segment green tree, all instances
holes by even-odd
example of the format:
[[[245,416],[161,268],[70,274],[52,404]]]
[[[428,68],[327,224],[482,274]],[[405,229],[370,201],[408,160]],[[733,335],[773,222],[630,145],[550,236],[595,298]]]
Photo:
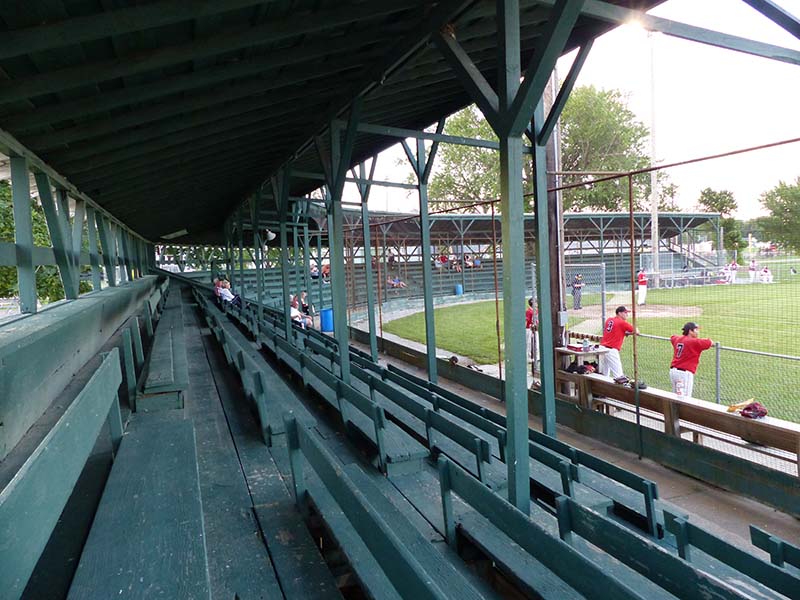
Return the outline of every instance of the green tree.
[[[709,212],[719,213],[724,217],[730,217],[737,210],[738,205],[732,192],[727,190],[717,191],[705,187],[701,192],[700,198],[698,200],[698,205],[702,208]]]
[[[498,154],[495,150],[461,145],[443,144],[438,151],[428,192],[430,199],[437,202],[436,209],[464,207],[465,203],[476,202],[498,198],[500,194],[499,183]],[[496,141],[497,137],[478,109],[472,105],[450,116],[446,122],[444,133],[450,135]],[[466,207],[463,212],[489,212],[479,207]]]
[[[626,99],[620,91],[599,89],[593,86],[582,86],[574,89],[561,115],[561,167],[562,171],[585,172],[626,172],[646,168],[651,162],[645,146],[649,136],[649,129],[637,119],[627,106]],[[610,181],[564,191],[564,209],[573,211],[590,210],[624,211],[628,209],[628,178],[619,178]],[[634,210],[644,209],[643,201],[650,195],[650,177],[648,173],[634,178]],[[564,184],[594,180],[598,175],[570,175],[563,178]],[[673,191],[665,181],[661,187],[665,192]]]
[[[721,213],[720,225],[723,229],[723,246],[725,250],[736,252],[737,260],[743,264],[743,258],[740,252],[748,246],[745,236],[742,232],[742,222],[734,218],[733,213],[738,209],[738,204],[732,192],[725,190],[716,191],[710,188],[704,188],[701,193],[697,203],[699,207],[710,212]]]
[[[38,299],[45,304],[65,298],[63,287],[57,267],[50,265],[41,265],[36,267],[36,286]],[[0,181],[0,242],[14,242],[14,228],[13,207],[11,187],[7,181]],[[32,202],[32,224],[34,245],[40,247],[51,248],[51,241],[43,210],[39,202]],[[19,295],[16,267],[0,267],[0,297],[11,297]],[[81,282],[80,287],[81,292],[89,291],[92,287],[86,282]]]
[[[793,184],[788,184],[782,181],[774,188],[762,194],[760,201],[769,214],[760,221],[765,234],[770,240],[796,252],[800,252],[800,234],[798,230],[800,223],[800,177],[798,177]]]
[[[577,171],[626,172],[647,167],[651,162],[644,146],[650,133],[628,109],[621,92],[601,90],[590,86],[574,89],[561,117],[561,141],[562,171]],[[458,145],[444,144],[439,149],[429,189],[430,198],[452,208],[466,201],[499,198],[499,171],[497,151]],[[564,210],[628,210],[628,191],[627,178],[564,191]],[[450,135],[496,140],[494,132],[475,106],[471,106],[449,117],[444,132]],[[674,210],[675,185],[670,184],[665,174],[659,174],[660,210]],[[650,190],[650,176],[646,174],[634,178],[635,209],[642,209]],[[530,160],[525,160],[522,176],[525,191],[532,191],[532,166]],[[593,180],[596,176],[576,175],[562,178],[565,184]]]

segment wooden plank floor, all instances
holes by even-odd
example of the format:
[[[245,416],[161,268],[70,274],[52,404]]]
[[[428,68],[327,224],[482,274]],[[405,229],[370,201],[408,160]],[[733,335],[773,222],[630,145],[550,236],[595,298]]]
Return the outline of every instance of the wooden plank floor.
[[[262,540],[247,482],[220,398],[217,381],[220,377],[220,365],[210,362],[206,352],[205,339],[209,336],[201,331],[199,318],[187,290],[184,290],[184,331],[189,359],[189,388],[186,395],[185,408],[186,416],[194,421],[197,441],[197,450],[212,598],[282,598],[282,593],[266,547]]]

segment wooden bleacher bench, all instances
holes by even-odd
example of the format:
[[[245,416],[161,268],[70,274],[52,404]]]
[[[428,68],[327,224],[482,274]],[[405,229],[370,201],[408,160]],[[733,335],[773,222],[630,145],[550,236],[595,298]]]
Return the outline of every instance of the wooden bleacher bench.
[[[657,485],[653,482],[534,430],[529,429],[529,450],[531,458],[549,467],[560,475],[562,493],[572,496],[573,480],[611,498],[615,504],[613,509],[651,535],[659,537],[664,533],[657,528],[663,521],[663,516],[656,509],[655,502],[658,497]],[[407,381],[414,385],[404,387],[421,394],[423,389],[433,392],[451,404],[440,402],[440,406],[445,407],[455,416],[479,427],[488,433],[505,432],[506,424],[505,417],[465,399],[451,391],[412,375],[390,364],[388,370],[398,382]],[[534,474],[541,478],[544,474],[541,469],[534,469]],[[557,489],[551,473],[550,477],[551,489]],[[570,463],[568,473],[564,463],[558,456]],[[475,418],[468,418],[467,414],[473,414]],[[502,452],[499,458],[504,461]]]
[[[148,599],[153,597],[176,598],[209,598],[209,583],[194,430],[191,421],[167,418],[163,415],[148,415],[133,419],[124,437],[107,483],[69,593],[69,599],[112,598],[119,597]]]
[[[246,396],[252,401],[257,413],[262,438],[267,446],[272,446],[272,437],[284,433],[282,415],[283,409],[273,396],[277,377],[274,372],[265,362],[253,343],[232,323],[227,320],[221,310],[201,295],[197,295],[196,299],[203,313],[212,333],[220,344],[229,364],[238,371]],[[307,423],[313,423],[314,419],[299,403],[292,403],[292,409]],[[281,399],[284,403],[288,401],[285,397]]]
[[[184,334],[182,304],[180,290],[169,294],[154,334],[152,347],[147,362],[140,390],[137,395],[136,406],[137,411],[150,411],[177,408],[183,408],[183,396],[188,387],[188,364]]]
[[[114,449],[118,448],[122,435],[122,425],[117,393],[122,380],[118,350],[114,349],[103,357],[100,365],[81,391],[16,473],[9,483],[0,493],[0,588],[3,598],[20,598],[55,527],[102,429],[108,423]]]
[[[387,514],[385,502],[375,506],[368,499],[380,493],[370,489],[365,477],[359,477],[355,471],[339,465],[315,437],[312,431],[298,425],[296,420],[288,418],[286,426],[295,499],[302,513],[307,514],[311,505],[316,510],[348,558],[350,564],[369,596],[376,598],[411,597],[422,599],[439,599],[452,598],[450,591],[457,581],[460,598],[478,598],[483,597],[464,580],[457,580],[457,573],[448,573],[449,577],[442,577],[442,559],[429,552],[423,554],[422,545],[430,543],[419,535],[415,545],[410,547],[406,538],[413,534],[414,527],[396,509]],[[312,471],[307,474],[306,463]]]
[[[444,457],[439,457],[439,474],[444,521],[447,543],[458,548],[459,536],[463,536],[483,549],[495,563],[509,578],[522,584],[533,597],[552,598],[607,598],[624,599],[645,598],[594,561],[576,550],[487,488],[462,469]],[[472,510],[456,510],[454,495]],[[545,577],[535,577],[540,574],[550,574]]]
[[[719,598],[743,600],[753,598],[754,586],[743,582],[733,574],[733,578],[727,580],[719,569],[705,570],[675,555],[674,551],[645,538],[637,536],[602,515],[567,498],[561,498],[558,505],[559,536],[574,548],[586,548],[588,544],[603,551],[633,571],[673,597],[695,600],[710,598]],[[773,597],[769,595],[759,594],[755,597]],[[755,561],[757,557],[749,556]]]
[[[326,366],[315,360],[311,354],[305,354],[302,362],[304,383],[313,389],[339,413],[346,427],[353,429],[363,438],[369,441],[376,449],[382,470],[388,474],[398,474],[418,471],[421,467],[422,461],[429,456],[429,451],[421,444],[405,432],[395,423],[386,419],[383,409],[380,405],[351,386],[343,383]]]
[[[693,523],[685,516],[680,516],[667,512],[665,516],[666,529],[676,537],[679,555],[687,564],[691,563],[704,573],[726,575],[734,578],[746,593],[743,597],[752,598],[754,593],[759,593],[759,597],[778,597],[776,593],[789,598],[800,598],[800,577],[789,572],[785,569],[764,560],[718,537]]]
[[[770,554],[771,563],[779,567],[786,567],[787,564],[795,568],[795,574],[800,576],[800,547],[776,536],[772,535],[756,526],[751,524],[750,529],[751,541],[753,545]]]
[[[418,471],[429,452],[426,448],[406,434],[394,423],[387,421],[380,406],[353,388],[341,382],[336,374],[329,370],[336,365],[328,360],[328,367],[324,366],[313,358],[316,354],[310,350],[304,352],[283,338],[276,336],[276,354],[300,376],[307,387],[313,389],[339,413],[346,428],[356,433],[375,448],[380,467],[384,472],[394,474]],[[298,329],[293,331],[307,348],[313,348],[330,358],[330,350],[310,337],[303,337],[305,330]],[[231,365],[235,362],[235,351],[229,349],[225,351],[231,354]],[[235,336],[237,332],[224,327],[230,337]],[[256,361],[255,355],[249,354]],[[276,432],[271,430],[268,435]],[[270,422],[275,419],[269,417]]]

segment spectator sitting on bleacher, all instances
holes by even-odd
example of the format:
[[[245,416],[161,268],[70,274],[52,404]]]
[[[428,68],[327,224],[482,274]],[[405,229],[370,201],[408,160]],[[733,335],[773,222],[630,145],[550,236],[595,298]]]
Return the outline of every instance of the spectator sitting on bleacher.
[[[318,279],[320,276],[320,272],[317,266],[316,265],[312,265],[310,269],[310,277],[313,279]]]
[[[471,259],[470,255],[465,255],[464,258],[464,268],[473,268],[474,264],[472,259]]]
[[[291,300],[290,311],[290,316],[291,320],[297,322],[304,328],[313,328],[313,320],[309,315],[305,315],[301,312],[299,307],[300,305],[298,297],[294,295]]]
[[[219,292],[220,298],[224,301],[229,303],[234,306],[241,307],[242,303],[241,299],[239,295],[232,292],[230,288],[230,282],[226,280],[220,281]]]
[[[221,281],[218,277],[214,277],[216,278],[213,278],[214,292],[215,301],[219,302],[220,298],[220,291]]]
[[[307,316],[311,317],[313,323],[313,306],[309,304],[308,299],[308,295],[307,291],[303,290],[300,296],[300,308],[302,313]]]
[[[406,286],[408,285],[397,276],[387,278],[387,283],[391,288],[396,289],[400,288],[400,289],[408,287]]]
[[[330,268],[331,270],[330,264],[326,263],[327,264],[323,264],[321,271],[321,275],[323,279],[323,282],[328,283],[330,278]]]

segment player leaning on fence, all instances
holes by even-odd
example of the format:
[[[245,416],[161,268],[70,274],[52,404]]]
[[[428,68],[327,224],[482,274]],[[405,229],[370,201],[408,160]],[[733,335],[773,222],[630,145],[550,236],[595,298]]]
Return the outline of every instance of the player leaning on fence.
[[[615,310],[616,316],[606,320],[601,341],[601,345],[609,349],[606,353],[602,354],[600,358],[600,370],[602,374],[615,378],[623,376],[623,370],[619,352],[622,346],[625,336],[635,333],[639,333],[627,319],[629,312],[625,306],[620,306]]]
[[[679,396],[692,397],[694,375],[698,366],[701,352],[711,348],[713,344],[712,340],[707,338],[699,338],[699,326],[692,322],[687,322],[683,328],[683,336],[674,335],[670,337],[674,350],[669,374],[673,392]]]

